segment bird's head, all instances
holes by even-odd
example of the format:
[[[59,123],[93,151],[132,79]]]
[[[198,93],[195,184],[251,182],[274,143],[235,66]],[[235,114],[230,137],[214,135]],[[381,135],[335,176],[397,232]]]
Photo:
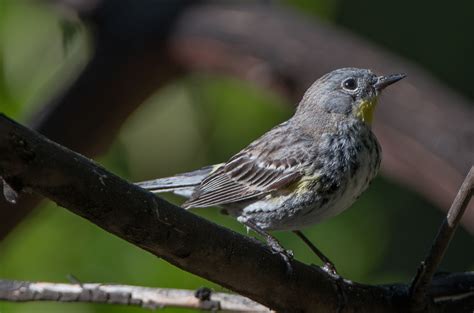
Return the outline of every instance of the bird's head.
[[[339,114],[343,114],[347,116],[356,118],[370,125],[373,118],[373,113],[376,106],[378,97],[383,89],[392,84],[404,78],[406,74],[394,74],[386,76],[377,76],[368,69],[348,68],[342,68],[333,71],[323,76],[314,83],[306,92],[297,110],[297,114],[307,114],[315,111]]]

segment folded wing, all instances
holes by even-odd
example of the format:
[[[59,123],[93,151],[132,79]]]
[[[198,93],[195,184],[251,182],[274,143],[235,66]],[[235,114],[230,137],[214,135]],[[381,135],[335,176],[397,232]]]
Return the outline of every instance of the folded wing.
[[[303,176],[302,165],[308,162],[308,151],[304,149],[311,144],[304,137],[290,138],[280,136],[281,140],[277,142],[268,138],[263,137],[235,156],[203,180],[196,188],[190,199],[183,204],[184,208],[197,207],[206,207],[227,204],[261,197],[271,192],[282,189],[299,180]],[[290,145],[291,149],[287,149],[289,141],[292,141]]]

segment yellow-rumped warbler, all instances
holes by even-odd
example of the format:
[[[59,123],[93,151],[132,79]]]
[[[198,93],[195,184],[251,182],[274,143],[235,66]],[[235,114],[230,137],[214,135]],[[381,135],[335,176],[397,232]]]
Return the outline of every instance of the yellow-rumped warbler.
[[[334,265],[303,236],[300,229],[336,215],[349,207],[367,187],[378,171],[381,159],[380,146],[370,128],[379,93],[386,87],[404,78],[404,74],[377,76],[367,69],[343,68],[332,71],[320,78],[306,91],[294,115],[289,120],[278,125],[253,142],[226,162],[175,176],[137,183],[142,187],[153,192],[172,192],[190,198],[183,204],[183,208],[220,206],[237,220],[264,237],[273,250],[281,254],[288,263],[291,256],[267,230],[293,230],[316,252],[330,270],[335,271]]]

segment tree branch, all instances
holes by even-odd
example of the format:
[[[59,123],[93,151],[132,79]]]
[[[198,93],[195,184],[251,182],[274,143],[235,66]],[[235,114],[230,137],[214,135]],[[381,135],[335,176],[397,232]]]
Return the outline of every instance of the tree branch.
[[[1,115],[0,116],[0,175],[16,190],[32,190],[96,224],[102,228],[150,252],[185,270],[210,280],[279,312],[312,312],[316,311],[337,312],[342,306],[348,312],[354,312],[361,308],[366,312],[397,312],[407,307],[410,299],[407,286],[397,284],[382,286],[374,286],[355,283],[345,280],[335,282],[333,278],[317,267],[305,265],[297,261],[292,261],[293,272],[289,274],[285,263],[279,255],[275,254],[266,246],[254,239],[237,234],[190,213],[110,173],[92,161],[57,144]],[[456,298],[452,295],[466,294],[474,289],[473,273],[463,273],[450,278],[455,281],[456,289],[446,289],[442,283],[443,277],[436,281],[438,288],[429,291],[429,297],[435,298],[449,294],[451,300],[435,302],[435,312],[447,312],[456,306],[458,312],[471,312],[474,305],[474,296]],[[339,303],[340,299],[345,299],[345,303]]]
[[[189,213],[110,173],[91,161],[50,141],[36,133],[4,117],[0,117],[0,175],[15,189],[31,189],[116,235],[152,253],[185,270],[215,282],[267,306],[283,312],[297,311],[310,312],[309,308],[318,307],[328,311],[335,311],[337,304],[337,297],[330,277],[319,269],[306,266],[298,262],[293,262],[293,274],[289,277],[286,273],[286,264],[281,258],[256,240],[242,236]],[[302,302],[298,295],[311,291],[313,296]],[[374,289],[366,288],[365,293],[384,293],[384,289]],[[381,301],[375,306],[383,306],[384,298],[380,296],[376,297]]]
[[[413,301],[412,310],[417,311],[425,310],[429,304],[428,291],[435,273],[445,254],[451,240],[474,192],[474,165],[468,173],[456,196],[450,209],[439,230],[437,235],[427,256],[418,269],[417,274],[412,283],[410,293]]]
[[[199,299],[196,291],[189,290],[158,288],[150,288],[138,286],[107,284],[88,283],[84,284],[73,284],[0,280],[0,300],[17,302],[38,301],[77,302],[116,304],[132,306],[137,306],[154,310],[158,308],[172,307],[179,308],[190,308],[211,311],[219,310],[220,311],[240,313],[248,312],[257,313],[270,313],[269,309],[245,297],[226,293],[211,293],[207,299]]]

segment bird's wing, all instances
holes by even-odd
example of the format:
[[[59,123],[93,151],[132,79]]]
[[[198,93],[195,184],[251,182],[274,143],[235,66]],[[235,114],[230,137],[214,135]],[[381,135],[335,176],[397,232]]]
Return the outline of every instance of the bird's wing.
[[[295,182],[303,176],[302,165],[308,163],[308,152],[306,147],[309,143],[306,138],[291,136],[281,132],[274,140],[275,131],[256,141],[247,148],[236,155],[214,172],[205,178],[197,188],[189,200],[183,204],[184,208],[197,207],[206,207],[232,203],[259,197],[273,191],[282,189]]]
[[[222,164],[218,164],[204,167],[200,169],[189,172],[184,173],[175,175],[174,176],[155,179],[136,183],[135,184],[142,188],[150,191],[155,193],[168,192],[174,192],[179,190],[188,189],[193,190],[201,183],[203,179],[222,166],[225,163],[220,163]]]

